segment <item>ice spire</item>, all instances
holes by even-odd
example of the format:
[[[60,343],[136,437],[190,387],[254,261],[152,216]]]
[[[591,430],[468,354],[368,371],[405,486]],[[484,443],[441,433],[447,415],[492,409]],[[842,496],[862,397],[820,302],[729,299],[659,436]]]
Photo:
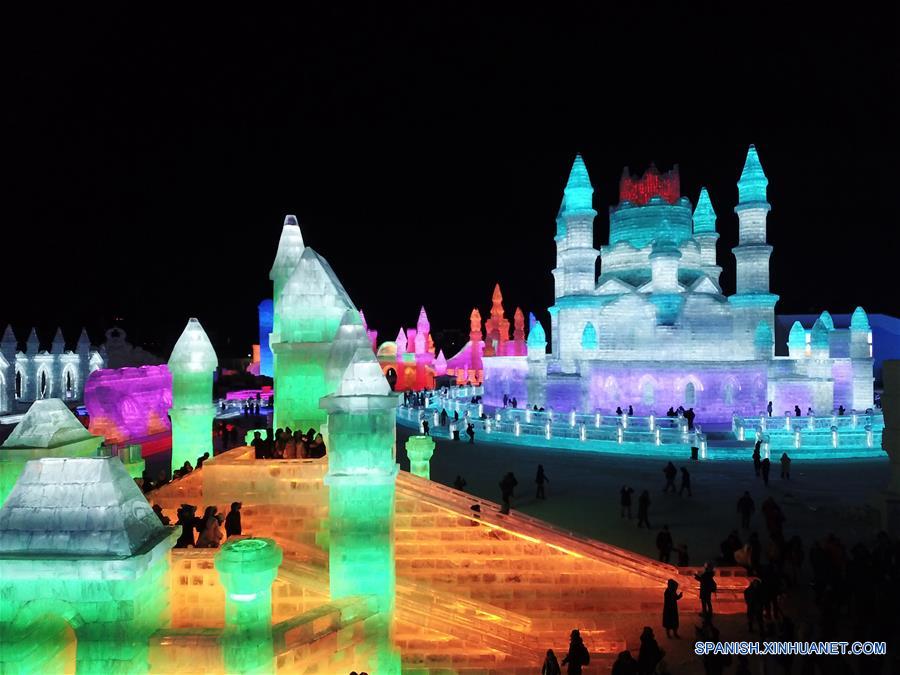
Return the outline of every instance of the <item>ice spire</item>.
[[[35,328],[32,328],[28,338],[26,342],[26,354],[35,354],[39,352],[40,343]]]
[[[397,355],[399,356],[407,352],[408,347],[408,343],[407,336],[403,328],[401,327],[395,340],[397,348]]]
[[[755,146],[750,145],[741,176],[738,182],[739,194],[739,200],[741,204],[749,202],[767,202],[766,191],[768,181],[760,162]]]
[[[87,353],[90,349],[90,339],[86,330],[87,329],[83,327],[77,342],[77,351],[80,353]]]
[[[424,336],[425,334],[429,333],[430,329],[430,324],[424,306],[422,306],[418,317],[417,326],[417,333]]]
[[[706,188],[703,187],[698,198],[697,204],[693,214],[693,229],[694,233],[711,232],[715,232],[716,214],[714,210]]]
[[[11,325],[7,325],[7,326],[0,341],[0,345],[6,348],[12,347],[12,351],[15,351],[17,344],[17,339],[12,329]]]
[[[347,309],[338,328],[334,339],[332,343],[326,368],[328,379],[336,386],[344,371],[358,349],[365,348],[371,352],[371,344],[358,312],[352,309]]]
[[[56,354],[62,354],[65,349],[65,339],[62,332],[61,327],[58,327],[51,346],[51,353]]]
[[[529,332],[533,329],[534,325],[538,322],[535,316],[532,312],[529,312]]]
[[[792,324],[789,334],[788,343],[789,348],[799,350],[798,353],[802,352],[806,347],[806,331],[798,320]]]
[[[535,322],[528,337],[527,343],[529,347],[537,347],[544,348],[546,345],[546,335],[544,329],[539,321],[535,321]]]
[[[820,314],[819,320],[824,324],[828,331],[833,331],[835,328],[833,319],[829,312],[826,310]]]
[[[361,347],[354,353],[349,364],[344,372],[335,394],[337,396],[387,396],[391,394],[391,389],[373,353],[366,347]]]
[[[564,212],[589,211],[593,210],[593,190],[587,170],[582,158],[579,153],[574,160],[564,192]]]
[[[168,361],[169,370],[188,373],[210,373],[218,367],[218,358],[210,341],[197,318],[191,318],[175,345]]]
[[[283,227],[279,242],[275,259],[269,275],[270,279],[274,281],[278,279],[287,279],[296,267],[305,248],[298,221],[295,215],[287,215],[284,220]]]
[[[516,307],[514,314],[514,333],[513,338],[516,342],[525,340],[525,325],[524,315],[520,307]]]
[[[870,329],[870,324],[866,313],[862,307],[857,307],[852,314],[850,324],[850,330],[855,331],[864,331],[868,332]]]
[[[482,321],[480,313],[478,309],[474,308],[470,315],[470,341],[475,342],[481,341],[483,339],[482,328]]]
[[[447,361],[441,349],[434,361],[435,375],[440,376],[446,374],[447,366]]]

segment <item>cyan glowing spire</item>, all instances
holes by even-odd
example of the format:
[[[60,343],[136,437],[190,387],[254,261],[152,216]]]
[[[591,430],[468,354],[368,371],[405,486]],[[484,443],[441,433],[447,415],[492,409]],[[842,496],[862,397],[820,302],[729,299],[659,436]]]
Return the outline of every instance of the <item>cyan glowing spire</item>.
[[[716,232],[716,214],[714,210],[706,188],[702,187],[693,216],[693,232],[696,233]]]
[[[590,321],[585,326],[582,334],[581,343],[583,349],[590,350],[598,349],[598,338],[596,330],[594,326]]]
[[[767,202],[766,190],[768,181],[760,162],[755,146],[750,145],[743,170],[738,183],[739,195],[739,202],[742,204],[750,202]]]
[[[835,327],[833,319],[829,312],[825,309],[820,315],[819,319],[829,331],[835,330]]]
[[[806,331],[800,323],[799,321],[795,321],[793,324],[789,333],[788,344],[789,348],[796,349],[801,351],[805,349],[806,345]]]
[[[813,349],[828,350],[829,346],[829,329],[826,321],[820,316],[815,323],[811,331],[811,345]]]
[[[575,159],[564,192],[564,212],[593,211],[593,190],[587,170],[580,153]]]
[[[854,331],[870,331],[870,324],[866,313],[862,307],[857,307],[852,314],[850,324],[850,329]]]
[[[546,348],[546,335],[544,330],[540,321],[535,321],[528,336],[527,343],[528,347]]]

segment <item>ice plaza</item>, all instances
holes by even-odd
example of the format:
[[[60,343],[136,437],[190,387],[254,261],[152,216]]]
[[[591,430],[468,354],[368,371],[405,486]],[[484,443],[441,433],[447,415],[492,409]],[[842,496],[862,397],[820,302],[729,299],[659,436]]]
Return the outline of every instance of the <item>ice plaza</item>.
[[[693,204],[681,194],[678,171],[622,175],[619,204],[610,208],[610,242],[598,252],[593,247],[593,186],[580,156],[571,168],[556,223],[555,299],[549,328],[517,311],[510,329],[497,288],[486,336],[473,312],[468,343],[455,355],[436,354],[426,313],[387,347],[378,344],[329,261],[305,244],[297,218],[285,218],[270,275],[273,288],[271,314],[261,315],[260,369],[272,368],[274,400],[270,428],[318,431],[327,450],[323,457],[262,457],[253,444],[214,453],[212,425],[230,404],[212,397],[218,354],[199,320],[190,318],[164,369],[106,374],[59,363],[60,390],[77,390],[101,410],[87,431],[34,370],[42,355],[16,352],[14,336],[1,361],[9,399],[34,399],[0,450],[0,670],[4,673],[370,673],[536,672],[549,647],[564,655],[573,627],[580,631],[596,664],[610,664],[646,623],[657,625],[668,580],[676,580],[684,593],[680,609],[693,615],[701,608],[696,566],[677,566],[583,536],[429,479],[436,441],[476,433],[480,442],[607,454],[713,461],[751,452],[755,441],[766,460],[785,452],[809,460],[883,457],[881,437],[897,433],[873,401],[873,338],[865,311],[857,308],[846,328],[838,328],[826,310],[809,326],[792,326],[785,356],[775,356],[775,295],[769,287],[766,177],[752,145],[738,181],[737,293],[725,297],[719,284],[716,215],[706,189]],[[145,465],[135,445],[104,443],[103,433],[124,440],[170,428],[172,471],[208,452],[202,467],[145,494],[135,484]],[[226,513],[240,501],[242,532],[215,547],[176,546],[188,526],[183,504],[202,504]],[[742,566],[717,567],[716,611],[721,615],[743,615],[748,576]],[[397,425],[413,431],[404,444],[411,471],[398,470]]]

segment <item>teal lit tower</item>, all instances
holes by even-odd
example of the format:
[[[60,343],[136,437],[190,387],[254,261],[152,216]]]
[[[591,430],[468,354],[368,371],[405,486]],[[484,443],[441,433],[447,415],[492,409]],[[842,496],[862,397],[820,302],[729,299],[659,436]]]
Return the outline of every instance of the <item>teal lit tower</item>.
[[[692,218],[693,226],[693,237],[700,246],[700,254],[704,272],[718,284],[720,280],[721,268],[717,263],[716,248],[719,235],[716,229],[717,217],[707,190],[704,186],[701,190]]]
[[[325,481],[329,488],[329,569],[332,600],[354,596],[375,595],[379,609],[378,620],[368,629],[375,648],[372,661],[359,669],[380,673],[400,673],[400,658],[392,646],[392,623],[395,598],[394,527],[395,482],[397,477],[395,416],[398,399],[389,386],[370,347],[356,350],[334,394],[321,398],[321,407],[327,412],[329,429],[328,470]]]
[[[225,629],[222,640],[225,669],[227,673],[274,673],[272,633],[272,597],[271,588],[283,558],[282,549],[271,539],[250,538],[228,541],[215,556],[215,566],[226,592],[225,615]]]
[[[557,232],[555,238],[557,249],[557,266],[552,272],[554,276],[556,305],[550,309],[551,323],[552,352],[565,360],[575,354],[567,354],[566,345],[561,345],[559,340],[560,332],[558,328],[558,307],[568,306],[580,296],[591,296],[595,287],[595,267],[599,253],[593,246],[593,224],[597,213],[593,207],[593,188],[584,162],[579,153],[575,159],[564,192],[564,196],[557,219]],[[561,303],[560,298],[574,296],[573,300]]]
[[[212,424],[215,413],[212,397],[213,372],[218,366],[217,356],[203,328],[196,318],[191,318],[172,351],[168,364],[173,379],[172,406],[169,411],[172,424],[172,470],[179,468],[187,461],[193,465],[197,458],[207,452],[213,455],[212,436]]]
[[[738,183],[739,203],[735,208],[739,221],[739,245],[732,250],[736,260],[736,293],[729,298],[741,319],[739,324],[754,332],[760,322],[764,322],[774,334],[774,309],[779,297],[769,291],[769,267],[772,248],[766,241],[767,215],[771,207],[767,200],[767,180],[755,148],[751,145]]]

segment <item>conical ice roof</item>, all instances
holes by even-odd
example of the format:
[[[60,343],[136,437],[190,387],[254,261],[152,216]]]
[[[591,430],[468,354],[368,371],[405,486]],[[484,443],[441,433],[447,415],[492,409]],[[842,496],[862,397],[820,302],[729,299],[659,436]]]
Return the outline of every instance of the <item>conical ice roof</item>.
[[[195,318],[191,318],[175,345],[168,362],[169,369],[175,372],[179,371],[186,372],[212,372],[218,367],[218,361],[216,353],[199,321]]]

